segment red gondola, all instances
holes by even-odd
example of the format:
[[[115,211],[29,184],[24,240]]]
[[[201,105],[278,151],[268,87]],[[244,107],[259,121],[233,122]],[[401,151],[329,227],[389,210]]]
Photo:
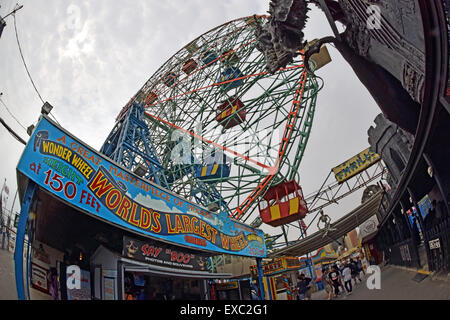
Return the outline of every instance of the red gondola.
[[[145,102],[145,106],[148,107],[152,105],[154,101],[155,102],[156,101],[158,97],[157,96],[154,92],[150,92],[145,98],[144,100]]]
[[[246,114],[243,103],[240,99],[236,98],[231,98],[218,106],[216,120],[223,125],[225,129],[227,129],[237,125],[245,121]]]
[[[197,64],[194,59],[188,59],[184,64],[182,70],[188,75],[194,71],[197,67]]]
[[[270,187],[264,197],[260,201],[258,205],[259,206],[260,216],[263,222],[275,227],[289,223],[304,218],[308,210],[303,195],[302,190],[295,180],[287,182]]]

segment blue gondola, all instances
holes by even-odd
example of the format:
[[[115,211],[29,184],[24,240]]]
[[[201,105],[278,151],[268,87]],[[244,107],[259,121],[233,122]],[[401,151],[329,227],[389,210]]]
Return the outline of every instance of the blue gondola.
[[[214,51],[210,50],[209,50],[205,52],[201,55],[201,58],[202,62],[206,65],[212,64],[213,62],[217,61],[218,57],[218,56]]]
[[[221,75],[221,77],[218,82],[224,82],[242,77],[243,73],[236,67],[229,67],[231,68],[227,68]],[[227,91],[231,89],[236,88],[243,84],[243,79],[239,79],[239,80],[232,81],[222,84],[221,87],[224,91]]]
[[[231,165],[229,164],[219,164],[215,163],[217,164],[212,164],[200,165],[196,167],[196,178],[200,179],[201,180],[212,180],[229,177],[230,173],[230,169]],[[206,181],[212,183],[215,181]]]

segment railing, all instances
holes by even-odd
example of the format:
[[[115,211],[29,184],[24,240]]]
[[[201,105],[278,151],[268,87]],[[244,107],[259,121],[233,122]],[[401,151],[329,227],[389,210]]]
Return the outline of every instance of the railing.
[[[428,240],[428,245],[430,249],[429,268],[432,271],[450,271],[450,218],[447,218],[431,228],[429,230],[425,231],[426,237]]]
[[[390,252],[386,258],[390,264],[408,267],[419,268],[420,266],[420,261],[417,250],[414,243],[413,239],[411,238],[395,244],[390,247]],[[387,254],[386,250],[384,254]]]

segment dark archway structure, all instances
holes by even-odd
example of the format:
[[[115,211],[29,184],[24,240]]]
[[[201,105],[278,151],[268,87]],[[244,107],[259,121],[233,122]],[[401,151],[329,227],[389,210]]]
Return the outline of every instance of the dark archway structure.
[[[448,49],[449,43],[447,2],[440,0],[421,0],[407,1],[383,0],[372,1],[334,0],[313,0],[307,2],[314,3],[324,11],[335,35],[321,39],[310,51],[319,50],[322,44],[329,42],[333,43],[379,106],[385,119],[393,124],[395,133],[407,132],[411,136],[407,153],[387,152],[388,156],[396,161],[390,163],[390,169],[398,169],[392,182],[391,191],[385,193],[383,203],[389,204],[379,209],[380,224],[376,242],[389,260],[398,264],[428,268],[433,271],[450,270],[450,234],[449,207],[450,173],[448,166],[450,158],[450,105]],[[425,218],[419,211],[419,205],[426,195],[436,202],[439,219],[433,219],[430,228],[425,228]],[[387,23],[378,30],[367,30],[366,23],[370,15],[368,9],[372,6],[379,6]],[[413,210],[417,226],[423,230],[420,240],[414,235],[414,228],[407,219],[407,210]],[[374,150],[381,150],[384,142],[369,140]],[[341,34],[337,33],[336,22],[342,23],[347,29]],[[291,2],[279,0],[271,5],[286,5]],[[314,52],[306,52],[306,58]],[[409,56],[414,50],[414,57]],[[411,30],[404,26],[409,25]]]

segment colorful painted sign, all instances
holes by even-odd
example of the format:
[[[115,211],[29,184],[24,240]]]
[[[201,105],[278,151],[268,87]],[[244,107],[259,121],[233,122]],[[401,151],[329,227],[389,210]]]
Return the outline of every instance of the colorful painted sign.
[[[428,195],[425,195],[417,204],[419,208],[419,210],[424,220],[428,213],[431,208],[431,203],[430,199]]]
[[[31,265],[31,283],[32,287],[46,293],[49,293],[48,278],[47,280],[48,273],[48,269],[42,267],[32,262]]]
[[[371,217],[359,226],[360,232],[359,236],[362,241],[366,238],[378,232],[377,226],[380,224],[376,215],[374,215]]]
[[[352,177],[368,168],[380,160],[380,156],[376,153],[369,147],[355,156],[336,167],[332,169],[332,170],[335,175],[336,179],[340,184]]]
[[[141,178],[121,167],[78,140],[64,130],[55,125],[48,117],[43,117],[34,131],[17,166],[17,170],[31,179],[48,191],[76,208],[116,225],[147,236],[177,244],[207,251],[255,257],[266,257],[266,250],[263,232],[229,218],[226,213],[217,214],[210,212],[147,180]]]
[[[238,289],[239,287],[239,285],[237,281],[231,281],[233,282],[216,283],[216,290],[231,290]]]
[[[166,244],[162,242],[149,240],[145,241],[142,241],[125,236],[123,238],[123,249],[122,256],[156,265],[187,270],[203,271],[207,271],[207,261],[209,255],[200,253],[200,252]]]
[[[283,257],[272,260],[274,261],[268,262],[263,264],[263,275],[271,275],[283,272],[290,270],[298,270],[301,266],[299,259],[296,257]],[[253,276],[257,276],[257,267],[257,265],[250,266],[250,272]]]

